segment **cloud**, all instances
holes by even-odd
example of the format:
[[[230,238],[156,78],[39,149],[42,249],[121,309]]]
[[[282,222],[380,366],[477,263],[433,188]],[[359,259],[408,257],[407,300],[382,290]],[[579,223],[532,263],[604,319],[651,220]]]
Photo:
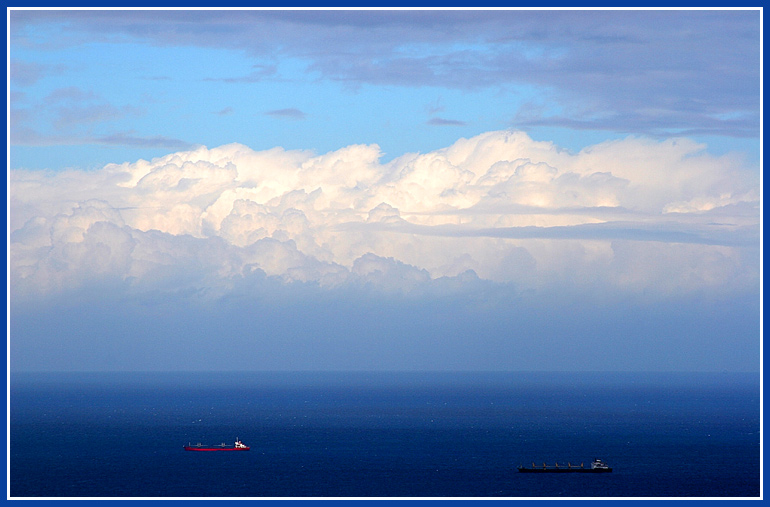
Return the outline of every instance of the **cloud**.
[[[15,50],[10,70],[12,145],[84,145],[166,148],[168,155],[81,171],[9,171],[9,285],[13,368],[90,369],[197,368],[274,369],[604,369],[755,368],[761,309],[761,168],[735,154],[717,156],[686,136],[711,135],[757,138],[760,122],[761,11],[44,11],[11,10],[8,39]],[[63,67],[43,63],[48,49],[79,53],[84,44],[149,50],[197,47],[222,55],[222,65],[248,57],[248,65],[203,69],[190,83],[214,81],[239,88],[291,78],[330,91],[415,92],[425,107],[422,130],[436,136],[464,123],[445,114],[442,97],[513,97],[508,110],[496,114],[541,135],[549,126],[641,134],[571,152],[518,131],[488,132],[426,152],[383,155],[377,144],[357,144],[319,153],[307,150],[255,149],[239,144],[205,147],[175,137],[126,128],[123,122],[145,113],[82,88],[51,89]],[[261,111],[275,119],[305,120],[309,113],[279,101]],[[181,74],[159,66],[142,70],[143,79],[176,80]],[[202,107],[209,116],[231,112],[223,103]],[[167,113],[190,108],[173,95]]]
[[[427,124],[435,126],[465,126],[467,122],[456,120],[447,119],[435,117],[428,120]]]
[[[706,290],[730,293],[758,282],[759,190],[757,171],[730,155],[716,157],[686,138],[661,141],[634,138],[602,143],[572,154],[550,143],[534,141],[521,131],[489,132],[426,154],[407,154],[382,164],[377,145],[353,145],[320,156],[309,151],[253,150],[239,144],[177,152],[149,161],[109,165],[98,171],[50,173],[12,171],[10,176],[11,246],[11,285],[13,294],[37,295],[78,288],[102,278],[118,280],[138,290],[179,287],[222,296],[255,271],[288,283],[312,283],[328,289],[356,284],[405,293],[426,290],[439,280],[461,276],[468,271],[481,280],[537,290],[569,286],[592,290],[670,294]]]
[[[20,124],[12,128],[11,133],[12,144],[22,146],[85,145],[91,144],[98,145],[174,149],[190,149],[196,145],[179,139],[162,136],[139,136],[132,132],[120,132],[102,136],[85,135],[81,136],[64,133],[50,134],[41,133]]]
[[[143,147],[174,149],[188,149],[193,147],[194,145],[185,141],[164,136],[137,136],[130,132],[124,132],[82,140],[86,144],[90,142],[98,144],[122,146]]]
[[[218,78],[204,78],[203,81],[209,81],[229,83],[257,83],[276,76],[277,72],[277,65],[254,65],[252,71],[246,75],[238,77]]]
[[[280,109],[267,111],[265,114],[269,116],[293,120],[303,120],[306,118],[306,114],[300,110],[295,108],[287,108],[285,109]]]
[[[702,146],[683,139],[660,141],[633,138],[602,143],[574,154],[514,131],[488,132],[426,154],[406,154],[383,164],[376,145],[354,145],[324,154],[275,148],[258,152],[240,144],[193,148],[154,159],[108,165],[96,171],[10,171],[9,272],[12,370],[268,369],[459,370],[598,370],[757,369],[760,271],[758,170],[731,156],[711,156]]]
[[[75,87],[67,87],[54,90],[44,98],[41,107],[44,111],[36,111],[35,114],[54,113],[53,125],[57,131],[67,131],[82,125],[115,121],[127,115],[135,115],[140,112],[134,107],[130,106],[117,107],[106,102],[93,92]]]
[[[618,131],[666,137],[687,132],[753,138],[759,136],[760,18],[759,10],[685,11],[520,11],[253,11],[10,11],[11,45],[69,46],[86,40],[135,41],[165,46],[192,46],[243,51],[261,60],[295,59],[321,79],[339,82],[354,88],[365,84],[462,90],[507,90],[517,87],[534,87],[545,93],[552,108],[544,117],[521,110],[516,125],[525,128],[541,125]],[[258,65],[252,73],[222,81],[237,83],[273,78],[278,70],[271,63]],[[27,35],[31,27],[49,26],[66,21],[68,31],[35,40]]]
[[[50,75],[55,75],[60,74],[67,68],[62,65],[49,65],[12,59],[10,63],[10,78],[12,83],[17,86],[26,87],[33,85],[42,79]]]
[[[131,109],[121,108],[117,108],[108,104],[95,104],[91,105],[74,107],[59,107],[56,112],[58,116],[54,123],[54,127],[58,130],[63,130],[85,124],[103,123],[119,119],[129,112]]]
[[[12,121],[11,136],[11,144],[29,146],[72,145],[85,145],[89,144],[115,146],[162,148],[176,150],[191,149],[193,145],[185,141],[165,136],[147,136],[137,135],[134,131],[97,134],[98,130],[109,129],[109,124],[128,116],[138,116],[144,112],[133,106],[116,106],[107,102],[94,92],[76,87],[66,87],[53,90],[36,107],[12,107],[11,112]],[[52,116],[50,123],[53,128],[46,131],[41,131],[31,125],[41,125],[40,117]]]
[[[759,129],[759,117],[747,111],[732,119],[720,118],[718,113],[704,114],[696,113],[680,114],[675,111],[661,111],[653,109],[643,110],[625,114],[608,114],[598,117],[543,116],[542,113],[535,113],[527,106],[517,113],[511,122],[524,128],[541,127],[559,127],[577,130],[595,130],[625,132],[633,132],[649,136],[663,138],[670,136],[673,127],[677,127],[676,132],[680,137],[701,136],[726,136],[740,138],[755,138]]]
[[[407,291],[425,284],[430,281],[430,275],[426,270],[405,264],[392,258],[384,258],[368,253],[355,260],[351,270],[364,285],[370,283],[381,289],[388,291]]]
[[[428,115],[433,115],[440,112],[443,112],[445,108],[441,96],[434,101],[426,105],[425,109]]]
[[[670,243],[733,246],[756,246],[759,241],[758,229],[751,226],[738,227],[732,226],[725,227],[719,224],[712,224],[699,228],[687,224],[675,223],[659,223],[652,225],[635,222],[608,222],[579,224],[575,225],[542,227],[534,226],[483,228],[477,229],[449,224],[433,226],[414,225],[400,219],[398,223],[378,227],[366,226],[356,223],[338,226],[340,230],[379,230],[385,232],[397,232],[407,234],[458,238],[465,237],[483,237],[517,239],[540,239],[604,241],[616,240],[647,241]]]

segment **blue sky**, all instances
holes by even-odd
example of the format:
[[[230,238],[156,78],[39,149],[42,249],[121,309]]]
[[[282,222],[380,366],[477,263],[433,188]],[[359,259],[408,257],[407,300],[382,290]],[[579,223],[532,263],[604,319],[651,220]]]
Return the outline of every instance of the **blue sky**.
[[[471,10],[425,11],[10,10],[10,218],[12,369],[282,369],[755,370],[759,369],[760,219],[760,18],[758,10],[574,11]]]
[[[260,150],[278,146],[324,152],[359,143],[378,143],[387,156],[439,149],[459,138],[499,129],[522,128],[534,137],[576,150],[603,140],[635,134],[661,136],[689,133],[696,139],[708,139],[713,150],[739,149],[758,159],[759,23],[758,11],[544,11],[373,11],[216,11],[12,11],[11,20],[12,107],[14,112],[12,167],[34,169],[90,166],[159,156],[184,146],[241,143]]]

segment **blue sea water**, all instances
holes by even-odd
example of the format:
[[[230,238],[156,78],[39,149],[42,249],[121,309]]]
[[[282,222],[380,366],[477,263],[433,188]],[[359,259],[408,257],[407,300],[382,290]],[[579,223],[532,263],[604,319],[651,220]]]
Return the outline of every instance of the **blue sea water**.
[[[758,374],[520,373],[242,373],[15,373],[11,375],[10,448],[10,497],[295,497],[760,497],[760,395]],[[612,474],[518,474],[517,465],[588,462],[598,456],[614,468]],[[249,452],[203,453],[182,451],[186,443],[231,444],[237,437],[252,447]]]

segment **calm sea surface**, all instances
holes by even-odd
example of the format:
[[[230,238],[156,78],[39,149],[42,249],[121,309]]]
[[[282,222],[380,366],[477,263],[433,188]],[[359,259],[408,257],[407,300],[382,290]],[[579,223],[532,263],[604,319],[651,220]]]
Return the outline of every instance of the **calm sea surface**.
[[[760,398],[758,374],[370,373],[83,373],[79,374],[11,374],[10,491],[11,497],[758,497],[760,493]],[[597,456],[614,468],[613,474],[518,474],[517,465],[589,462]],[[183,444],[232,444],[237,437],[252,448],[249,452],[185,453]]]

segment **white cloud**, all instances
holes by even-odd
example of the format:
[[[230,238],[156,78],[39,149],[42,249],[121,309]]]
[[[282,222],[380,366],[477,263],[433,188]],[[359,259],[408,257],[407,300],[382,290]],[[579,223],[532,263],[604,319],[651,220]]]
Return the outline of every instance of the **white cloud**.
[[[365,284],[372,284],[379,288],[394,292],[408,291],[429,281],[431,277],[426,270],[417,268],[391,258],[382,258],[370,253],[355,260],[351,271]]]
[[[712,157],[703,146],[681,139],[660,142],[633,138],[599,144],[573,154],[547,142],[535,142],[522,132],[489,132],[431,153],[405,155],[382,164],[378,146],[353,145],[324,155],[278,148],[257,152],[238,144],[175,153],[153,160],[107,166],[96,172],[38,173],[18,170],[11,173],[11,286],[14,294],[50,293],[110,277],[138,287],[185,287],[226,291],[254,269],[283,280],[338,286],[355,280],[389,290],[409,290],[442,277],[457,277],[470,270],[482,279],[530,288],[566,286],[666,293],[751,285],[759,279],[757,257],[744,251],[758,240],[759,173],[733,156]]]
[[[12,270],[11,281],[14,288],[20,288],[23,294],[39,291],[52,292],[74,288],[85,283],[98,283],[103,279],[126,279],[133,261],[132,254],[135,244],[131,229],[123,225],[118,213],[100,201],[90,201],[74,209],[71,214],[55,216],[50,222],[41,217],[30,221],[16,234],[12,235]]]

